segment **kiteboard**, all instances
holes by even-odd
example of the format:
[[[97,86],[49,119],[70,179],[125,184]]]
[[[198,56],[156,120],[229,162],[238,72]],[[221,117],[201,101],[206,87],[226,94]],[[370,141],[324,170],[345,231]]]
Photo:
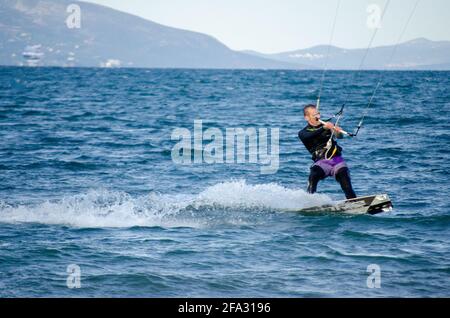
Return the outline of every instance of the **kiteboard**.
[[[380,194],[374,195],[361,197],[353,199],[343,201],[339,201],[334,204],[330,204],[300,209],[296,209],[288,210],[288,212],[307,213],[337,213],[357,215],[364,214],[368,214],[373,215],[385,212],[390,212],[393,208],[392,202],[387,194]]]

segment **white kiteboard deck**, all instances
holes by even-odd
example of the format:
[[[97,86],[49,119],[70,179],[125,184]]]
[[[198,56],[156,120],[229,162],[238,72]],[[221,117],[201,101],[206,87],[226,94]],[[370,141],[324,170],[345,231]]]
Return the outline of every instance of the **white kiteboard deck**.
[[[293,209],[287,210],[287,212],[308,213],[337,213],[358,215],[361,214],[368,214],[373,215],[381,213],[386,212],[392,211],[393,206],[391,200],[387,194],[378,194],[369,196],[361,197],[354,199],[336,202],[336,204],[331,204],[320,206],[311,207],[302,209]]]

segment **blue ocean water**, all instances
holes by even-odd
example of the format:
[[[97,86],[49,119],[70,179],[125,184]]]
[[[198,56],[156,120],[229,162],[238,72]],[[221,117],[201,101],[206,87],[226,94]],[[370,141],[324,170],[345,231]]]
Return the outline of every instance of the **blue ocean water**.
[[[300,207],[344,199],[339,187],[331,178],[319,184],[320,195],[305,194],[311,158],[297,138],[298,131],[305,126],[301,106],[316,100],[321,73],[317,71],[264,71],[18,68],[3,67],[0,73],[0,296],[5,297],[425,297],[450,296],[450,203],[449,161],[450,72],[387,72],[373,107],[358,138],[341,141],[357,194],[389,193],[394,203],[394,212],[373,216],[311,215],[280,212],[284,208]],[[230,127],[280,128],[279,170],[274,174],[262,174],[258,164],[174,164],[171,154],[176,141],[170,139],[175,128],[193,129],[195,120],[203,120],[205,126],[225,130]],[[322,112],[332,114],[349,97],[342,126],[350,131],[355,127],[380,75],[375,72],[327,72],[322,99]],[[68,288],[68,266],[74,264],[80,268],[80,288]],[[379,266],[381,288],[368,288],[369,265]]]

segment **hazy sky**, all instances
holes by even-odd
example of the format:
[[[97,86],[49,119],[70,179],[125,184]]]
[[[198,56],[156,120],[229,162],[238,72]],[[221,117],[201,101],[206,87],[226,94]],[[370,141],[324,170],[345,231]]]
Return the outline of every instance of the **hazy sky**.
[[[251,49],[265,53],[271,53],[299,49],[321,44],[328,44],[330,38],[333,20],[338,0],[125,0],[87,0],[91,2],[100,4],[137,15],[165,25],[204,33],[213,36],[231,48],[237,50]],[[367,12],[369,5],[376,4],[383,10],[388,0],[341,0],[333,44],[345,48],[367,47],[373,31],[368,26],[368,21],[375,21],[369,17],[376,17],[376,12]],[[450,0],[421,0],[403,40],[409,40],[420,37],[425,37],[432,40],[450,40]],[[377,35],[374,45],[395,44],[402,30],[416,0],[391,0],[388,10]]]

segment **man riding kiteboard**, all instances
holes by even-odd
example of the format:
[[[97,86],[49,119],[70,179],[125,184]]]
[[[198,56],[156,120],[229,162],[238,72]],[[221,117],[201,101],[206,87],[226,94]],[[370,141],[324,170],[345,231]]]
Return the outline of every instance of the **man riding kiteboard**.
[[[346,163],[342,157],[342,149],[337,143],[334,137],[341,139],[344,137],[343,130],[337,126],[330,122],[322,122],[320,119],[320,114],[317,109],[316,105],[310,104],[304,107],[304,117],[308,124],[305,128],[300,131],[298,135],[303,144],[311,154],[314,162],[310,169],[308,192],[312,194],[317,191],[318,182],[328,177],[333,176],[339,182],[344,193],[347,199],[352,199],[357,197],[352,187],[349,169]]]

